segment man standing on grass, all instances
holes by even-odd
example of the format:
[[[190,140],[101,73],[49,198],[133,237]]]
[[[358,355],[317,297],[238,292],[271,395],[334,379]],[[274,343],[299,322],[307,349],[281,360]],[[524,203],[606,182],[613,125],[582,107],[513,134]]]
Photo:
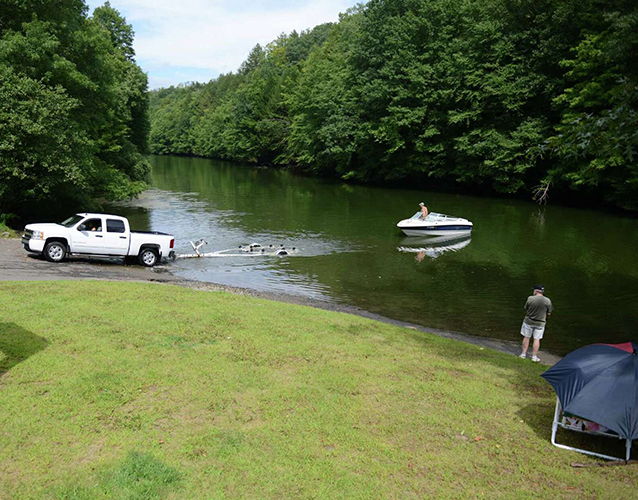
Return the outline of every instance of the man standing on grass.
[[[547,318],[553,311],[553,305],[549,298],[544,296],[544,287],[541,285],[535,285],[533,289],[533,295],[528,298],[524,307],[526,311],[526,315],[521,328],[521,333],[523,337],[521,358],[526,358],[530,337],[533,337],[533,343],[532,362],[539,362],[540,360],[537,355],[540,345],[540,341],[543,337]]]

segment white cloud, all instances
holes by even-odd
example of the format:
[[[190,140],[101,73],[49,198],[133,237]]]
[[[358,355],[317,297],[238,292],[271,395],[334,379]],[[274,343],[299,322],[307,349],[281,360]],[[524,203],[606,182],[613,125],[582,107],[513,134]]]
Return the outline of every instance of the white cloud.
[[[356,3],[352,0],[259,1],[197,0],[111,0],[111,5],[123,14],[136,32],[134,46],[138,63],[149,75],[152,87],[179,83],[185,81],[202,81],[195,78],[180,79],[180,68],[188,68],[187,74],[197,73],[206,81],[220,73],[236,70],[256,43],[264,45],[275,39],[281,32],[301,31],[325,22],[338,21],[338,14]],[[103,3],[95,0],[89,0],[89,7],[93,8]]]

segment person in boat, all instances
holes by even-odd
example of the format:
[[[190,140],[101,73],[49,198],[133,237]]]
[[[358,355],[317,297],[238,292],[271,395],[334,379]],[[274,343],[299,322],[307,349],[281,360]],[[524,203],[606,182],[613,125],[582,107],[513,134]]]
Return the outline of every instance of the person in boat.
[[[537,355],[540,347],[540,341],[543,337],[547,318],[553,311],[553,305],[550,299],[544,296],[544,287],[539,284],[534,286],[533,291],[533,295],[528,298],[524,307],[526,311],[526,315],[521,328],[521,335],[523,336],[522,347],[522,352],[519,357],[525,358],[528,350],[530,338],[533,336],[533,344],[532,361],[539,362],[540,360]]]
[[[422,201],[421,203],[419,203],[421,214],[420,218],[422,219],[426,219],[429,213],[427,208]]]

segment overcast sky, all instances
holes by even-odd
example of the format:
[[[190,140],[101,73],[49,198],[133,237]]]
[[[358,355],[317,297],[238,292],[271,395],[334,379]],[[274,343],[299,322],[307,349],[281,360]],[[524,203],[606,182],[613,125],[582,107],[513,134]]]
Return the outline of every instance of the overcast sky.
[[[357,3],[355,0],[148,0],[110,0],[111,6],[118,10],[133,27],[135,34],[134,48],[137,62],[148,75],[150,89],[164,87],[190,81],[206,82],[222,73],[236,70],[256,43],[264,45],[272,41],[282,32],[301,31],[325,22],[334,22],[338,20],[338,15]],[[86,0],[91,12],[96,7],[104,4],[105,0]]]

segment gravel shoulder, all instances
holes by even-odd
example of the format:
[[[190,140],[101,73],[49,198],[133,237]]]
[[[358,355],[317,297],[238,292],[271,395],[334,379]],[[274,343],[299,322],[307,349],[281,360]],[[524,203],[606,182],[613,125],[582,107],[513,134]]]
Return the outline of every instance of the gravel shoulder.
[[[0,281],[82,280],[87,279],[125,281],[141,281],[171,284],[190,288],[201,291],[224,291],[236,294],[319,308],[332,311],[353,314],[385,323],[420,331],[433,333],[442,337],[458,340],[483,347],[515,355],[520,354],[520,342],[516,341],[507,341],[473,336],[458,332],[436,329],[397,320],[374,314],[359,308],[293,295],[258,291],[190,280],[181,279],[171,274],[167,266],[148,268],[136,265],[124,265],[121,259],[104,259],[72,258],[57,264],[50,263],[41,256],[24,252],[19,239],[11,238],[0,238]],[[542,350],[540,354],[543,364],[552,365],[562,358]]]
[[[20,239],[12,238],[2,238],[0,242],[0,280],[23,281],[60,280],[90,279],[148,281],[165,281],[169,282],[175,279],[165,268],[146,268],[136,265],[123,265],[122,259],[105,259],[71,258],[57,264],[50,263],[40,255],[29,253],[22,248]]]

